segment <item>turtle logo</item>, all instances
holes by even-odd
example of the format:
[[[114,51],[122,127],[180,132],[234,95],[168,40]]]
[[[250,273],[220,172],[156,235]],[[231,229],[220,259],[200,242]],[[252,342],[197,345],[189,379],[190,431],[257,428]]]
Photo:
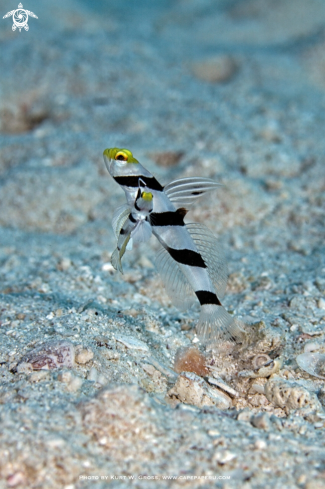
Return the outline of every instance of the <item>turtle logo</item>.
[[[23,5],[19,2],[18,9],[10,11],[5,15],[2,17],[5,18],[12,16],[13,20],[12,30],[14,31],[18,28],[20,33],[22,28],[23,28],[27,31],[29,30],[28,21],[28,17],[30,16],[35,18],[38,19],[38,18],[33,12],[23,9]]]

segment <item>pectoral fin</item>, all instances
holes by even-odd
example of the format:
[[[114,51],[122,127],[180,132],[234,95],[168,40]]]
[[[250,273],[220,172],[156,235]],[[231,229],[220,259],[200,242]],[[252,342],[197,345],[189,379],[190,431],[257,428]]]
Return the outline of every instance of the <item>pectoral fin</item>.
[[[131,233],[127,234],[129,235],[126,235],[120,249],[116,248],[112,254],[111,258],[111,262],[114,269],[119,271],[123,274],[122,262],[121,262],[123,255],[124,255],[127,248],[128,244],[131,239]]]
[[[228,273],[226,259],[221,246],[217,239],[209,229],[205,225],[197,223],[188,223],[186,227],[192,238],[207,267],[210,278],[215,287],[217,295],[220,300],[224,297],[227,283]]]
[[[185,310],[198,301],[191,286],[187,279],[181,270],[178,264],[162,246],[156,256],[155,264],[158,271],[166,288],[167,293],[175,306],[182,310]]]
[[[132,239],[134,243],[138,243],[145,242],[149,240],[152,234],[152,228],[149,222],[143,220],[138,222],[135,228],[131,233]]]
[[[131,211],[130,206],[129,208],[128,204],[122,204],[124,205],[118,207],[113,214],[112,225],[112,226],[117,239],[118,238],[120,234],[120,232],[124,225]]]

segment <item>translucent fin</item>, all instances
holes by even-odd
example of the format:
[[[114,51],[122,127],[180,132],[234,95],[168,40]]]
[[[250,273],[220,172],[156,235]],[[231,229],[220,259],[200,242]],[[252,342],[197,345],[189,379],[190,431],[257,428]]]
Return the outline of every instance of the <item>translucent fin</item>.
[[[218,187],[222,185],[208,178],[194,177],[189,177],[187,178],[179,179],[174,181],[170,183],[164,187],[164,191],[168,197],[170,201],[174,204],[176,208],[183,207],[187,208],[191,206],[197,199],[201,197],[208,192],[215,190]]]
[[[131,233],[132,239],[134,243],[138,243],[145,242],[149,240],[152,234],[152,228],[148,221],[142,220],[137,223],[137,224],[135,228]]]
[[[224,297],[227,283],[227,278],[228,276],[226,260],[222,249],[216,238],[213,234],[205,225],[196,223],[185,224],[198,250],[207,266],[210,278],[216,290],[217,295],[220,300]]]
[[[118,239],[120,232],[131,211],[130,206],[129,208],[128,204],[122,204],[124,205],[118,207],[114,212],[112,220],[112,226],[115,234]]]
[[[124,255],[130,241],[132,241],[131,238],[131,233],[129,233],[125,238],[122,245],[120,249],[120,251],[117,247],[112,254],[111,259],[111,263],[114,268],[119,271],[123,274],[123,270],[121,260]]]
[[[130,238],[127,244],[126,249],[127,251],[131,251],[133,248],[133,240],[134,239]]]
[[[242,329],[241,324],[237,319],[229,314],[224,307],[211,304],[201,306],[201,311],[198,323],[196,327],[198,335],[203,343],[209,346],[213,347],[217,345],[220,340],[227,340],[233,342],[237,342],[242,341],[245,336],[245,331]]]
[[[197,301],[195,294],[191,286],[179,267],[178,265],[163,247],[157,252],[155,263],[158,271],[164,283],[167,292],[171,300],[175,306],[182,310],[188,309],[191,305]]]
[[[122,267],[120,254],[118,249],[116,248],[113,252],[111,256],[111,263],[115,270],[120,271],[123,275],[123,269]]]

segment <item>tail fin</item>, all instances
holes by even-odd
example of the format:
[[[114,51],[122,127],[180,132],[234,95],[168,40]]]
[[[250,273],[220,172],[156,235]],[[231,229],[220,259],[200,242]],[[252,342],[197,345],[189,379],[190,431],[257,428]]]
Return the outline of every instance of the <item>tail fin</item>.
[[[201,311],[198,323],[196,327],[198,335],[203,343],[214,348],[220,340],[227,340],[233,342],[242,342],[245,335],[245,332],[239,320],[229,314],[224,307],[212,304],[201,305]]]

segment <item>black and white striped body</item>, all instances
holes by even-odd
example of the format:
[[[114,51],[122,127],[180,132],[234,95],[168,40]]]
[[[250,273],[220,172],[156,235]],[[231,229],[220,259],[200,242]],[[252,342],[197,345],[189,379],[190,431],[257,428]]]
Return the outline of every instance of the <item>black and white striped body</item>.
[[[187,210],[176,204],[191,202],[199,195],[214,189],[209,179],[201,179],[200,187],[191,191],[194,179],[184,179],[183,187],[172,183],[165,188],[140,163],[123,165],[111,160],[105,162],[110,173],[118,184],[123,188],[129,205],[134,205],[139,187],[144,186],[153,194],[152,205],[152,211],[147,218],[152,228],[152,232],[161,244],[164,251],[160,254],[158,268],[172,299],[180,299],[173,302],[180,306],[190,304],[194,301],[188,299],[187,295],[194,294],[201,307],[200,319],[197,327],[198,333],[205,343],[215,344],[219,338],[220,334],[232,339],[239,335],[240,329],[233,319],[222,306],[215,286],[216,280],[212,280],[211,270],[215,273],[217,269],[217,260],[211,257],[212,268],[209,264],[209,255],[215,254],[215,237],[200,225],[185,225],[184,220]],[[224,292],[226,281],[226,269],[224,265],[222,272],[225,276],[220,278],[220,289]],[[207,242],[209,247],[208,253],[204,253],[204,246]],[[207,234],[201,239],[198,230]],[[175,269],[176,280],[172,277]],[[178,295],[178,288],[182,291]]]
[[[177,262],[180,268],[191,285],[199,301],[201,306],[211,304],[220,306],[221,305],[209,276],[207,267],[193,240],[184,223],[184,217],[186,213],[181,209],[155,212],[155,206],[149,220],[153,228],[153,233],[172,258]],[[167,209],[171,207],[166,196],[162,192],[160,205],[160,209],[164,208],[163,203],[165,201]]]

